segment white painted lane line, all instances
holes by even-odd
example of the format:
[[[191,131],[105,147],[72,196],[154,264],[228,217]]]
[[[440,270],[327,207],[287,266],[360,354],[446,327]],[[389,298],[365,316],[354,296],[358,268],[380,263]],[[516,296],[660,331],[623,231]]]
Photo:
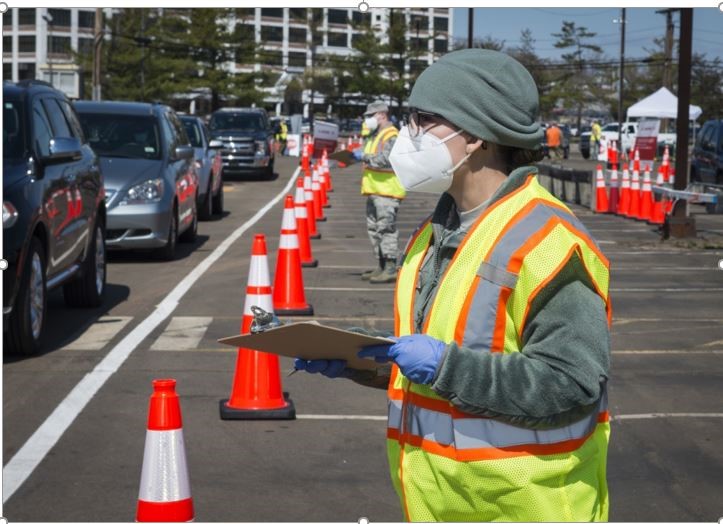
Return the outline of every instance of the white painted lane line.
[[[596,240],[597,243],[603,245],[608,245],[617,244],[617,242],[616,241],[608,240]]]
[[[388,416],[357,415],[313,415],[315,414],[301,415],[297,414],[296,417],[298,419],[315,420],[359,420],[382,421],[386,421]]]
[[[686,267],[682,266],[678,267],[674,266],[655,266],[651,267],[641,266],[629,266],[613,264],[611,268],[614,272],[615,270],[624,271],[670,271],[674,272],[687,271],[693,272],[698,271],[718,271],[718,267]]]
[[[611,417],[613,421],[618,420],[643,420],[659,418],[723,418],[723,413],[646,413],[642,414],[630,414],[614,415]]]
[[[158,305],[155,311],[145,319],[118,343],[93,370],[86,375],[60,403],[50,415],[24,444],[3,469],[3,504],[7,501],[25,481],[61,437],[70,425],[102,386],[119,368],[138,345],[172,313],[182,298],[191,287],[229,248],[240,237],[266,214],[269,210],[286,196],[294,185],[301,168],[297,168],[282,191],[248,220],[234,231],[185,277]]]
[[[95,322],[78,338],[62,348],[62,350],[101,350],[134,318],[130,316],[102,316]]]
[[[675,322],[676,323],[723,323],[723,319],[719,318],[702,318],[684,319],[678,318],[674,319],[666,318],[644,317],[637,318],[635,317],[628,317],[630,318],[618,319],[614,319],[612,324],[628,324],[636,322],[664,322],[667,324]]]
[[[169,324],[161,335],[150,348],[152,350],[164,350],[181,351],[195,349],[202,339],[208,328],[213,320],[213,317],[173,317]]]
[[[660,250],[652,251],[620,251],[610,250],[605,253],[607,257],[618,255],[641,256],[654,255],[670,255],[697,256],[718,255],[723,254],[723,251],[713,251],[709,250],[701,251],[664,251]]]

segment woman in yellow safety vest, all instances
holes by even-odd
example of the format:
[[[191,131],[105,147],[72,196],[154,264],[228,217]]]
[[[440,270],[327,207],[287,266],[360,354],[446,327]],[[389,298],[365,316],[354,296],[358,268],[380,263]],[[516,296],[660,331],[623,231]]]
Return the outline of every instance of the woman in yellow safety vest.
[[[592,237],[568,207],[542,187],[531,164],[541,158],[537,89],[530,74],[520,63],[505,54],[491,50],[469,49],[447,54],[424,71],[414,85],[409,101],[410,113],[389,158],[405,190],[441,194],[437,207],[412,236],[402,260],[395,295],[393,343],[364,348],[358,355],[393,364],[371,372],[348,369],[341,360],[296,360],[294,367],[388,389],[387,449],[392,481],[408,521],[605,521],[609,510],[606,476],[607,449],[610,432],[606,390],[609,371],[609,263]]]

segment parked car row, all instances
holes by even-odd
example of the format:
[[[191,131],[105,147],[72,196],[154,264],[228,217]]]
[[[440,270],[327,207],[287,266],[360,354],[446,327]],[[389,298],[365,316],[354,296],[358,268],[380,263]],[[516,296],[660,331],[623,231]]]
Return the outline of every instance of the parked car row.
[[[106,284],[106,250],[152,249],[165,259],[174,259],[177,241],[194,242],[199,220],[223,214],[223,142],[214,139],[202,120],[194,116],[180,117],[167,105],[131,102],[70,102],[63,93],[42,81],[34,80],[3,84],[3,203],[4,257],[9,265],[3,273],[3,310],[5,347],[11,352],[29,355],[38,352],[47,313],[47,293],[61,285],[67,306],[96,307],[103,303]],[[250,140],[253,158],[268,158],[257,165],[273,170],[273,154],[268,161],[269,142],[255,134]]]

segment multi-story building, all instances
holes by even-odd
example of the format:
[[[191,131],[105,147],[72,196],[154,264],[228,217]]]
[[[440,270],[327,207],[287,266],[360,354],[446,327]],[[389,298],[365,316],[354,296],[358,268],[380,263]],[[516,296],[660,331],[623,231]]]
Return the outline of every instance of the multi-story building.
[[[333,55],[344,57],[354,54],[354,43],[364,32],[358,24],[368,22],[383,42],[390,23],[390,16],[403,16],[408,29],[406,37],[416,49],[415,58],[405,65],[409,70],[421,70],[452,47],[452,10],[445,8],[406,8],[402,9],[374,8],[364,13],[356,9],[326,8],[256,8],[237,8],[235,16],[225,20],[231,32],[239,25],[248,28],[260,50],[255,56],[238,57],[235,63],[225,64],[232,73],[265,70],[278,73],[280,80],[276,88],[265,88],[267,104],[283,103],[284,81],[296,75],[300,75],[312,65],[314,55]],[[83,96],[81,76],[90,72],[79,71],[73,52],[88,56],[93,54],[95,8],[13,8],[3,16],[3,71],[5,79],[18,80],[36,78],[49,81],[73,98]],[[159,12],[163,16],[190,16],[191,10],[167,9]],[[308,90],[303,93],[303,103],[309,103],[311,94]],[[324,103],[323,97],[317,93],[313,102]],[[114,10],[105,9],[106,16],[113,16]]]
[[[40,79],[50,82],[69,96],[75,98],[82,96],[81,77],[83,73],[75,63],[73,53],[92,54],[96,8],[11,8],[3,15],[3,78],[7,80]]]

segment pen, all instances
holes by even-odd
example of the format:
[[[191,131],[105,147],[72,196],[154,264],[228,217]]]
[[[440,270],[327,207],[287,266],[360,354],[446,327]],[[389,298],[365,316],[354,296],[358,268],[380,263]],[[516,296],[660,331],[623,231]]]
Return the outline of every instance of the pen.
[[[299,371],[298,369],[294,368],[294,369],[290,371],[287,375],[287,377],[289,377]]]

